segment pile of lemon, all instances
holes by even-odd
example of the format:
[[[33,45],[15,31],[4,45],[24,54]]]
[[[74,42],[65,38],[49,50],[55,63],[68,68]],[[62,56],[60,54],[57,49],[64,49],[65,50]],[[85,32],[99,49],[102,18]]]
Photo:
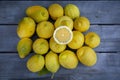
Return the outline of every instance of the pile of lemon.
[[[18,42],[17,49],[18,53],[20,58],[24,58],[33,50],[35,54],[31,57],[28,60],[26,64],[29,71],[30,70],[32,72],[36,72],[41,71],[44,67],[49,71],[53,73],[55,73],[59,70],[60,66],[60,65],[65,68],[68,69],[74,69],[77,67],[78,63],[79,62],[80,62],[86,66],[94,66],[97,61],[97,57],[96,52],[92,49],[95,48],[100,45],[100,38],[98,34],[94,32],[89,32],[85,35],[82,33],[85,32],[89,29],[90,25],[90,23],[88,19],[86,17],[80,16],[80,11],[78,7],[76,5],[72,4],[67,4],[64,8],[59,4],[51,4],[48,8],[48,10],[44,7],[38,5],[29,7],[26,9],[26,13],[27,17],[25,17],[20,21],[18,25],[17,32],[18,35],[21,40]],[[67,26],[72,32],[73,36],[71,41],[67,44],[61,44],[57,43],[53,37],[53,34],[56,28],[60,27],[61,26]],[[34,42],[30,39],[35,33],[35,31],[38,37]]]

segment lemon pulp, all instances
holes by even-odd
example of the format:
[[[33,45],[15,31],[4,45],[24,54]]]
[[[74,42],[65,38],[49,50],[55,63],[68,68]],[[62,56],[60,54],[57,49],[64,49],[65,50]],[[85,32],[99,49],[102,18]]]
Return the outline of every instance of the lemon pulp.
[[[56,29],[54,32],[53,37],[55,41],[59,44],[67,44],[72,40],[73,34],[71,30],[66,26],[61,26],[57,28]]]

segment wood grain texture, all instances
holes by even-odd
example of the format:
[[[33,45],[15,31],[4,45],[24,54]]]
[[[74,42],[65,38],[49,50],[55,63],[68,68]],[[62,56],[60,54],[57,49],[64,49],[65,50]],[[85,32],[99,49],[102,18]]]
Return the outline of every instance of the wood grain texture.
[[[93,79],[102,80],[100,79],[105,80],[111,80],[115,79],[114,80],[118,79],[119,80],[120,78],[120,66],[119,68],[120,64],[120,55],[119,55],[120,53],[116,54],[112,53],[107,54],[105,53],[97,53],[98,59],[97,64],[95,66],[91,67],[87,67],[83,65],[80,62],[77,68],[73,70],[68,70],[64,68],[61,67],[59,71],[55,74],[55,77],[72,77],[68,80],[84,80],[82,79],[91,80],[95,80]],[[9,79],[26,79],[43,78],[43,80],[44,80],[44,77],[49,78],[50,78],[51,74],[40,76],[39,76],[35,73],[30,72],[26,67],[26,62],[30,56],[34,55],[32,54],[26,58],[25,59],[21,59],[19,58],[17,52],[16,54],[12,54],[6,53],[7,54],[2,53],[1,55],[0,53],[0,64],[3,64],[1,65],[0,66],[0,80],[2,80],[3,78],[3,80],[11,78]],[[112,78],[109,78],[110,77]]]
[[[91,25],[90,29],[85,33],[85,34],[89,32],[93,31],[99,34],[101,38],[101,42],[100,46],[95,49],[97,51],[109,52],[110,51],[120,51],[120,25]],[[18,37],[16,32],[17,26],[18,25],[0,25],[0,52],[17,52],[16,48],[17,44],[20,39]]]
[[[51,0],[53,1],[47,1],[49,0],[43,1],[34,1],[31,0],[27,1],[0,1],[0,80],[120,80],[120,16],[119,18],[120,12],[120,1],[73,1],[67,0],[69,1],[60,1],[62,0],[57,1]],[[99,34],[101,38],[101,43],[99,47],[95,48],[96,53],[97,51],[97,56],[98,60],[95,66],[91,67],[87,67],[83,65],[80,62],[77,68],[73,70],[69,70],[62,67],[60,69],[55,75],[54,79],[50,79],[51,75],[51,74],[44,75],[42,76],[38,76],[37,73],[33,73],[29,71],[26,67],[26,61],[35,53],[32,53],[24,59],[20,59],[17,52],[16,47],[19,40],[20,40],[17,35],[16,31],[18,22],[24,17],[26,16],[25,11],[27,7],[34,5],[39,5],[43,6],[47,8],[51,3],[58,3],[64,7],[66,4],[71,3],[76,5],[80,8],[81,16],[85,16],[90,20],[91,24],[91,28],[85,33],[83,34],[86,34],[91,31],[93,31]],[[37,38],[37,36],[35,36],[31,38],[34,40]]]
[[[116,73],[99,73],[93,74],[95,73],[91,74],[82,74],[72,75],[70,76],[70,80],[119,80],[120,78],[119,74],[120,76],[120,74]],[[66,80],[67,80],[67,79],[66,78]]]
[[[85,16],[89,18],[92,25],[93,24],[120,24],[120,20],[119,16],[120,12],[120,2],[118,1],[109,1],[111,2],[107,1],[1,1],[0,4],[0,24],[18,24],[18,23],[20,20],[21,19],[25,16],[26,16],[25,13],[26,8],[33,5],[40,5],[46,7],[47,9],[49,5],[53,3],[58,3],[62,5],[63,6],[64,6],[69,3],[70,3],[74,4],[78,6],[81,12],[81,16]]]

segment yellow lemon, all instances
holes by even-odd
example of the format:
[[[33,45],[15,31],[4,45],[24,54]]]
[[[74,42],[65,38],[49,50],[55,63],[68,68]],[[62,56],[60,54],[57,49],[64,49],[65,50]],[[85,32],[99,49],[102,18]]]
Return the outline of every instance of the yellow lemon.
[[[72,40],[73,34],[71,30],[66,26],[61,26],[57,28],[56,29],[54,32],[53,37],[55,41],[59,44],[67,44]]]
[[[94,32],[89,32],[89,33],[85,35],[85,44],[91,47],[91,48],[95,48],[95,47],[99,46],[100,42],[100,38],[98,34]]]
[[[70,47],[72,49],[77,49],[83,46],[84,42],[84,36],[81,32],[77,31],[73,31],[73,38],[71,42],[69,44],[68,42],[68,47]]]
[[[72,4],[67,4],[64,9],[65,13],[65,15],[70,17],[70,18],[74,19],[80,16],[80,11],[78,7],[76,5]]]
[[[41,21],[43,21],[48,20],[49,16],[47,9],[44,7],[36,5],[37,6],[31,6],[26,9],[26,12],[27,16],[28,16],[32,18],[38,23]]]
[[[35,53],[40,54],[46,54],[49,48],[49,46],[47,40],[40,38],[41,39],[36,39],[34,43],[33,44],[33,49]]]
[[[36,25],[33,19],[29,17],[24,17],[19,23],[17,29],[17,33],[20,38],[24,38],[31,37],[34,33],[35,31],[35,27]]]
[[[78,64],[78,60],[77,57],[74,52],[73,52],[69,50],[67,50],[63,51],[62,53],[60,53],[59,57],[59,61],[62,67],[63,66],[64,68],[71,69],[75,69],[76,68]]]
[[[45,61],[43,56],[39,55],[35,55],[31,57],[30,57],[27,62],[27,67],[29,71],[33,72],[37,72],[43,69],[44,65],[45,65]]]
[[[58,56],[57,54],[51,51],[48,53],[47,54],[45,57],[45,65],[48,70],[53,73],[55,73],[59,70],[60,66]]]
[[[28,38],[24,38],[22,39],[18,42],[17,49],[18,53],[20,58],[24,58],[29,54],[32,49],[32,40]]]
[[[44,22],[40,22],[37,26],[37,27],[36,31],[38,36],[42,38],[49,38],[53,35],[54,29],[54,27],[52,23],[48,21],[42,21]]]
[[[87,66],[91,66],[95,65],[96,61],[97,61],[97,57],[95,52],[92,48],[85,46],[83,47],[81,47],[81,48],[77,50],[77,54],[79,61],[83,64]]]
[[[60,17],[63,16],[64,12],[63,7],[61,5],[57,4],[51,4],[48,9],[50,15],[53,20],[55,20]]]
[[[58,53],[59,53],[65,50],[66,49],[66,45],[64,44],[61,45],[61,44],[56,43],[53,37],[52,37],[49,42],[50,46],[50,48],[53,52]]]
[[[54,26],[55,24],[55,28],[59,27],[60,26],[66,26],[70,28],[72,31],[73,27],[73,21],[70,17],[66,16],[61,16],[63,17],[60,17],[56,20]]]
[[[80,18],[76,18],[74,22],[74,28],[79,31],[82,32],[84,32],[88,30],[90,26],[90,24],[89,20],[85,17],[78,17]]]

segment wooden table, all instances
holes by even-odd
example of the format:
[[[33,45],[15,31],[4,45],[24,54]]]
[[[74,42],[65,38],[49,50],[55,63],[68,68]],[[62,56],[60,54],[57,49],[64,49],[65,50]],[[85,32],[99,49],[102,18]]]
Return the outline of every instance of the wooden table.
[[[16,30],[18,22],[25,16],[25,10],[28,6],[37,5],[41,5],[47,8],[50,4],[54,3],[58,3],[64,6],[69,3],[71,3],[76,4],[79,8],[81,12],[81,16],[85,16],[88,17],[91,23],[90,30],[88,31],[93,31],[99,34],[101,38],[101,43],[99,47],[95,48],[96,53],[97,51],[98,60],[96,65],[92,67],[86,67],[79,63],[78,67],[77,68],[73,70],[69,70],[62,68],[55,74],[55,78],[52,80],[120,80],[120,1],[1,1],[0,4],[0,80],[46,80],[50,80],[50,78],[51,74],[40,76],[39,76],[35,73],[31,73],[26,67],[26,62],[27,60],[31,55],[24,59],[20,59],[17,52],[16,47],[17,44],[20,39],[18,37],[16,33]]]

